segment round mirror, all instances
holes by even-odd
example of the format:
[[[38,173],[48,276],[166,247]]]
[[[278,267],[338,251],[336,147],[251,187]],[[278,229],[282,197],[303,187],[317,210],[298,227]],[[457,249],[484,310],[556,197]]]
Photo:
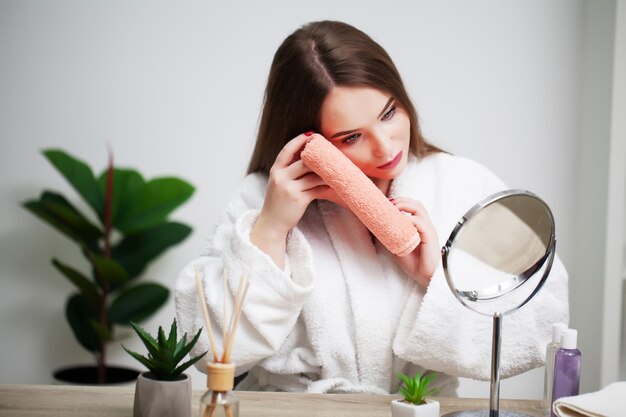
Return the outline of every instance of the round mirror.
[[[445,275],[449,285],[457,299],[470,309],[491,316],[495,313],[503,315],[513,311],[525,304],[539,289],[546,279],[555,254],[555,226],[552,214],[548,206],[535,195],[527,191],[509,190],[494,195],[480,202],[464,215],[455,227],[442,251]]]
[[[522,307],[537,293],[547,279],[555,254],[555,225],[553,215],[547,204],[534,194],[524,190],[509,190],[492,195],[475,205],[460,219],[442,250],[442,257],[444,272],[450,288],[458,300],[471,310],[493,317],[493,331],[491,377],[490,410],[453,413],[449,416],[499,416],[499,359],[500,353],[502,317]],[[501,416],[523,416],[518,413],[506,411]]]

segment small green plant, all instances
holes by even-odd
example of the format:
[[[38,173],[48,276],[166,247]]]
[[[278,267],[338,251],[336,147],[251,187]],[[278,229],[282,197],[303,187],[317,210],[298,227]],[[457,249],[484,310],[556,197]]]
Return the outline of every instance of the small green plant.
[[[419,371],[414,377],[410,377],[402,373],[398,374],[398,377],[402,382],[399,392],[403,397],[405,402],[411,403],[417,405],[425,404],[427,398],[435,394],[438,390],[438,388],[431,388],[430,385],[436,377],[437,373],[431,373],[423,376]]]
[[[143,329],[133,322],[129,322],[148,350],[148,356],[146,357],[128,349],[124,346],[122,346],[129,354],[145,366],[154,376],[157,380],[172,381],[178,379],[181,374],[188,368],[202,358],[207,352],[201,354],[180,365],[177,364],[188,354],[199,338],[202,329],[200,329],[191,341],[187,343],[187,334],[185,333],[180,341],[177,341],[177,330],[176,321],[174,320],[170,329],[169,335],[166,339],[163,329],[159,325],[158,334],[156,339]]]

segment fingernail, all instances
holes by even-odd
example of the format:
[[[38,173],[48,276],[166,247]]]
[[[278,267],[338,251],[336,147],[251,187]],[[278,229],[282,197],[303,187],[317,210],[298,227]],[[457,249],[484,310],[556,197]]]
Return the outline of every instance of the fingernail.
[[[311,137],[314,132],[312,131],[307,131],[306,133],[305,131],[305,136],[309,137],[310,135]]]

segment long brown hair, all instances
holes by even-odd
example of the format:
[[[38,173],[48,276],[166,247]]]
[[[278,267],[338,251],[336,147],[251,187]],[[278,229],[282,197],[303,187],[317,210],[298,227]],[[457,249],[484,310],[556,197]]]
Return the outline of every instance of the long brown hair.
[[[276,51],[269,74],[256,144],[248,168],[248,173],[259,172],[268,174],[279,152],[289,140],[306,131],[320,131],[320,112],[324,99],[334,86],[365,86],[389,93],[395,98],[399,106],[408,113],[411,127],[410,136],[410,151],[417,157],[441,151],[436,147],[428,143],[421,134],[416,111],[408,95],[395,65],[385,50],[365,33],[345,23],[330,21],[321,21],[307,24],[288,36]]]

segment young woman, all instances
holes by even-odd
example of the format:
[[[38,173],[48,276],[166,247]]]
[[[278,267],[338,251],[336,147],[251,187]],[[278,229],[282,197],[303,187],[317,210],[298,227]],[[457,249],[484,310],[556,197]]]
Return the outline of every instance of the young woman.
[[[359,392],[386,393],[398,391],[397,373],[427,369],[441,372],[438,381],[443,395],[455,393],[456,375],[489,380],[491,319],[469,312],[457,302],[446,284],[440,261],[440,248],[460,217],[480,199],[507,188],[494,174],[478,164],[440,151],[421,136],[416,112],[392,61],[383,48],[359,30],[342,22],[312,22],[287,37],[275,54],[270,71],[257,141],[249,166],[249,172],[211,234],[206,252],[183,269],[176,286],[176,307],[180,327],[190,335],[204,325],[195,285],[195,271],[201,272],[213,327],[218,338],[224,321],[224,298],[230,306],[242,275],[247,274],[251,282],[232,355],[238,373],[249,372],[239,389],[323,392]],[[414,224],[422,241],[412,253],[402,258],[390,254],[343,204],[336,194],[299,159],[299,154],[310,135],[322,135],[353,161]],[[501,368],[503,378],[541,365],[552,322],[568,322],[567,274],[558,259],[545,286],[521,314],[510,316],[504,328]],[[196,353],[209,348],[206,334],[196,346]]]

